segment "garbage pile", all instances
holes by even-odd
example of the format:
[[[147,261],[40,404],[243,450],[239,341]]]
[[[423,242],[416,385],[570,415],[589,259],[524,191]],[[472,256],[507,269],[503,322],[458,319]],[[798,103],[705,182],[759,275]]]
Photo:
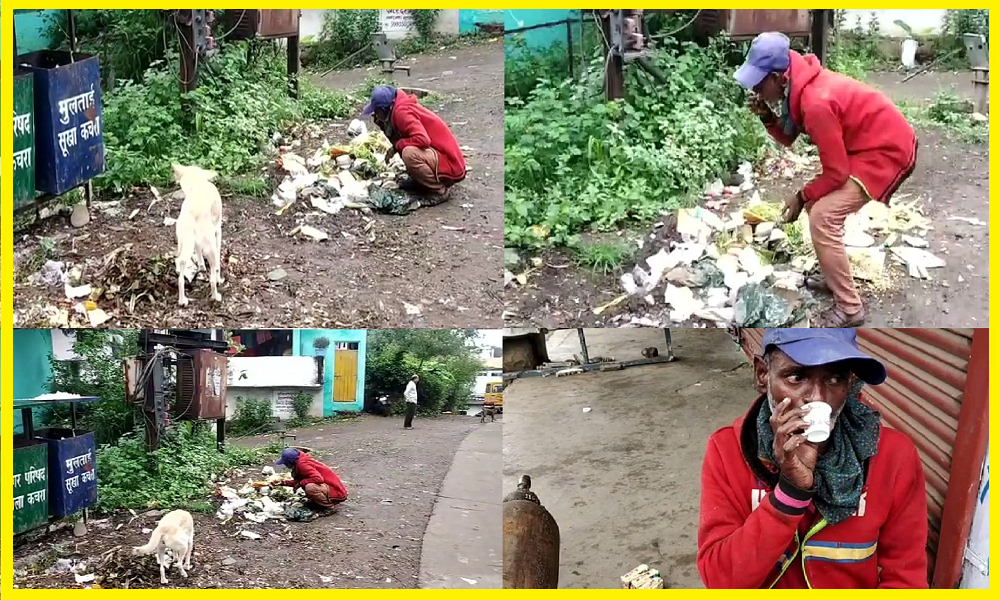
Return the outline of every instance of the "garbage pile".
[[[820,304],[806,287],[806,277],[818,272],[818,264],[811,240],[808,214],[804,210],[797,223],[781,224],[783,202],[764,201],[753,180],[753,169],[745,162],[727,183],[719,179],[706,188],[702,206],[676,212],[676,237],[619,278],[625,293],[593,311],[597,316],[631,298],[640,298],[654,310],[646,312],[651,316],[631,316],[631,325],[654,326],[692,322],[720,327],[775,327],[808,326],[809,316]],[[889,265],[900,264],[911,277],[930,280],[930,271],[945,267],[945,261],[928,251],[927,233],[934,228],[923,212],[918,199],[896,196],[890,206],[874,201],[846,220],[844,239],[854,278],[873,291],[886,291],[898,285],[898,277]],[[816,164],[816,157],[799,155],[787,150],[764,161],[761,171],[767,179],[798,179]],[[654,317],[658,311],[662,317],[658,322]]]
[[[702,206],[677,212],[677,232],[681,239],[653,255],[620,278],[626,294],[610,304],[616,304],[629,297],[640,296],[649,306],[667,305],[669,322],[680,323],[695,319],[725,327],[784,327],[807,324],[809,314],[818,304],[805,286],[805,277],[817,271],[817,259],[811,243],[808,215],[803,213],[797,223],[779,225],[783,203],[763,201],[756,191],[748,202],[734,211],[720,214]],[[899,197],[891,206],[872,201],[846,221],[844,240],[854,276],[876,290],[891,289],[895,283],[886,262],[889,256],[915,278],[930,279],[929,270],[945,267],[945,261],[927,250],[926,235],[933,227],[916,200],[906,201]],[[594,311],[606,310],[609,304]]]
[[[404,215],[419,207],[418,203],[399,190],[397,179],[406,170],[398,154],[386,164],[385,159],[392,145],[381,131],[369,131],[363,121],[355,120],[346,128],[351,140],[347,144],[332,145],[325,140],[308,160],[294,153],[291,145],[279,146],[278,166],[287,174],[271,198],[280,215],[300,201],[305,202],[312,208],[327,214],[337,214],[345,208],[377,211],[391,214]],[[325,239],[325,234],[312,228],[304,227],[297,232],[313,239]]]
[[[215,495],[223,500],[216,514],[217,518],[225,523],[237,518],[256,524],[263,524],[269,520],[284,521],[307,521],[315,518],[315,514],[304,507],[306,498],[302,489],[294,492],[283,484],[287,477],[274,473],[273,467],[265,467],[262,471],[263,479],[256,480],[250,479],[238,489],[230,486],[221,485],[216,488]],[[260,535],[248,529],[239,533],[249,539],[260,539]]]

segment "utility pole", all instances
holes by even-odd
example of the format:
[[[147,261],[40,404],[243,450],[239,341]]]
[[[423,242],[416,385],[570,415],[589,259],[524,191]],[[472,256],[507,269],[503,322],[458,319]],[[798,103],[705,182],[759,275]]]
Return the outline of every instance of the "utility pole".
[[[833,9],[812,9],[810,44],[812,51],[817,57],[822,65],[825,65],[827,60],[827,51],[830,28],[833,26]]]
[[[611,101],[625,97],[624,68],[624,58],[615,42],[615,28],[613,22],[617,9],[599,9],[603,34],[605,42],[605,72],[604,83],[606,100]]]

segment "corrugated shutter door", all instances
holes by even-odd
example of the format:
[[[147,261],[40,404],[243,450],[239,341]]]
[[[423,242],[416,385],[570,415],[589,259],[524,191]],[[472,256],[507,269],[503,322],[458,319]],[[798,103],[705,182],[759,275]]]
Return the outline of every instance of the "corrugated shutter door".
[[[930,529],[928,542],[930,551],[936,555],[940,535],[942,511],[948,490],[948,484],[962,398],[971,350],[972,329],[859,329],[859,345],[861,349],[886,363],[890,378],[882,386],[869,386],[865,392],[871,404],[881,411],[886,425],[907,434],[916,446],[923,462],[926,476]]]

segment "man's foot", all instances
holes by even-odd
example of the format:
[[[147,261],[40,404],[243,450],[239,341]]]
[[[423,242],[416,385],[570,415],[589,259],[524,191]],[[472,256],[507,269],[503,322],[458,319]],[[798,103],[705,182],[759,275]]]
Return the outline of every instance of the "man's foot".
[[[413,428],[412,426],[408,427],[405,427],[404,425],[404,429],[407,430],[412,430]]]
[[[831,291],[824,277],[820,275],[813,275],[805,278],[805,287],[810,290],[829,294]]]
[[[337,507],[323,509],[316,511],[317,517],[328,517],[335,514],[339,512],[339,510]]]
[[[420,184],[415,180],[409,177],[399,179],[398,183],[399,189],[405,192],[417,194],[424,194],[428,192],[427,188]]]
[[[866,319],[866,312],[863,308],[854,313],[848,313],[839,307],[834,306],[822,317],[822,326],[828,328],[854,328],[863,326]]]
[[[448,201],[450,198],[450,188],[446,188],[442,193],[428,193],[421,198],[421,204],[424,206],[436,206]]]

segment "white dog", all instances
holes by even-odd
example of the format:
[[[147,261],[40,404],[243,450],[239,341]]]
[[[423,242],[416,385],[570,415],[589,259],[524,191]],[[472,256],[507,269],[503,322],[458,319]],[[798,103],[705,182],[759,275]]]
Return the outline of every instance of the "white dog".
[[[172,561],[177,567],[182,577],[187,578],[187,570],[192,568],[191,561],[193,550],[194,524],[192,516],[189,512],[181,510],[174,510],[164,515],[152,533],[148,544],[133,548],[133,554],[137,556],[144,556],[156,552],[156,559],[160,568],[161,584],[168,584],[165,573],[168,566],[166,551],[170,550],[172,554]]]
[[[173,164],[174,176],[185,195],[176,225],[178,247],[175,265],[178,276],[179,299],[178,304],[183,307],[189,303],[185,293],[185,273],[190,262],[193,258],[200,270],[204,270],[206,259],[208,263],[212,297],[217,303],[223,299],[217,288],[223,281],[221,274],[222,246],[222,204],[220,194],[212,181],[218,173],[197,167]]]

